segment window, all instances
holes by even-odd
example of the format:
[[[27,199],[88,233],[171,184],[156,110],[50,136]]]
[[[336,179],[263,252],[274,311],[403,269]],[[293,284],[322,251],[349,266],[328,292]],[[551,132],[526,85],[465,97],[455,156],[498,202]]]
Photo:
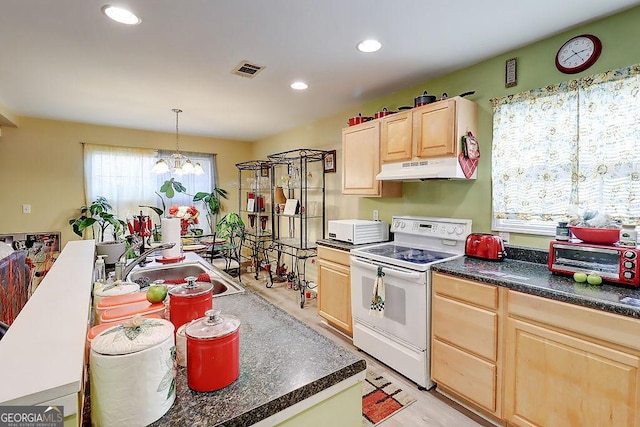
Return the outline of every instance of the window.
[[[171,200],[164,197],[167,209],[172,205],[192,205],[193,195],[199,191],[210,192],[214,188],[215,178],[215,158],[213,154],[193,153],[184,153],[194,162],[199,162],[205,171],[203,176],[190,175],[172,176],[170,172],[158,175],[150,172],[159,157],[165,157],[172,153],[156,151],[158,150],[84,144],[85,190],[88,204],[99,196],[104,196],[110,203],[116,216],[126,221],[143,211],[152,216],[152,221],[156,223],[157,217],[151,211],[140,208],[139,205],[156,206],[162,208],[162,203],[157,193],[164,182],[173,177],[187,188],[187,194],[178,193]],[[206,210],[200,201],[196,206],[203,216]]]
[[[492,192],[493,228],[497,230],[553,235],[557,220],[566,220],[572,212],[587,209],[596,209],[624,222],[636,222],[640,220],[640,166],[640,64],[493,100]]]

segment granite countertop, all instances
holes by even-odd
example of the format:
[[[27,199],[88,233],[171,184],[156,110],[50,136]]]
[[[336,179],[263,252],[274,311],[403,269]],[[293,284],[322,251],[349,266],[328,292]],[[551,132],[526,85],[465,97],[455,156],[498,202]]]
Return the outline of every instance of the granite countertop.
[[[449,261],[435,264],[431,267],[432,271],[445,273],[464,278],[495,285],[534,295],[632,317],[640,318],[640,288],[617,286],[605,284],[598,286],[578,283],[574,281],[572,277],[552,274],[548,269],[547,264],[539,262],[545,259],[536,253],[532,262],[508,258],[502,261],[489,261],[467,257],[462,257]],[[507,249],[508,254],[512,253]]]
[[[168,412],[151,426],[246,426],[264,419],[366,369],[366,361],[355,353],[342,348],[250,290],[244,293],[214,298],[214,307],[223,314],[231,314],[241,319],[240,335],[240,374],[238,379],[230,385],[214,392],[196,392],[187,387],[187,369],[179,366],[176,381],[176,401]]]
[[[354,248],[364,246],[368,246],[373,244],[371,243],[359,245],[355,245],[351,243],[330,239],[318,239],[315,243],[319,246],[323,246],[335,249],[349,251]]]

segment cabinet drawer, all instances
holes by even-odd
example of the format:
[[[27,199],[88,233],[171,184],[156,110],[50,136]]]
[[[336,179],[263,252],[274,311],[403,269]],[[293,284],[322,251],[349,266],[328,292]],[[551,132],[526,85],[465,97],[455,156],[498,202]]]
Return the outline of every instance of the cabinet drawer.
[[[509,316],[537,321],[549,326],[577,333],[594,339],[608,342],[636,350],[640,350],[640,320],[589,308],[509,290],[508,295],[508,310]]]
[[[490,309],[498,309],[498,288],[495,286],[483,284],[435,272],[432,275],[432,285],[435,293],[447,296],[476,305]]]
[[[350,252],[348,251],[336,249],[320,246],[319,245],[317,250],[318,258],[344,265],[349,266],[350,262]]]
[[[492,413],[496,411],[497,370],[495,365],[465,353],[434,338],[432,352],[432,378],[439,385],[441,384]]]
[[[432,302],[432,332],[434,337],[466,350],[491,361],[497,361],[497,339],[498,317],[496,313],[462,303],[439,295],[435,295]]]

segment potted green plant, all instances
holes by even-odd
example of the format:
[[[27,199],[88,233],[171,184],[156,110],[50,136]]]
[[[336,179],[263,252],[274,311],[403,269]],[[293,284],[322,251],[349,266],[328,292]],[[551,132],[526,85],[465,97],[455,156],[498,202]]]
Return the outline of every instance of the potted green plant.
[[[218,220],[218,216],[222,209],[222,199],[227,199],[227,191],[221,188],[215,187],[212,192],[208,193],[204,192],[197,192],[193,198],[193,202],[203,201],[208,212],[208,219],[210,227],[213,232],[213,224],[217,224]]]
[[[242,219],[238,214],[234,212],[230,212],[225,215],[217,222],[216,227],[216,237],[218,238],[227,240],[236,237],[241,237],[244,233],[245,225]]]
[[[122,237],[124,233],[126,225],[125,221],[118,218],[112,213],[112,207],[104,196],[99,196],[89,205],[82,206],[78,217],[69,220],[69,224],[78,236],[83,237],[86,229],[91,229],[92,233],[92,237],[96,240],[96,248],[98,255],[107,255],[107,264],[112,264],[116,262],[118,257],[125,253],[126,244]],[[112,240],[106,240],[109,232],[112,236]]]

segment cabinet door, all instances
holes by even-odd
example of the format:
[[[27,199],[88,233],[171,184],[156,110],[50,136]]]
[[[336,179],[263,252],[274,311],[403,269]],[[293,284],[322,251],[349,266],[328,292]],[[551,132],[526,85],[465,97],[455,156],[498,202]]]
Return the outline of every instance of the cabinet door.
[[[410,160],[412,155],[412,111],[393,114],[382,119],[381,128],[381,154],[382,162],[394,162]]]
[[[551,427],[558,426],[640,426],[638,415],[639,402],[638,367],[639,360],[637,356],[600,345],[578,337],[513,318],[507,318],[507,350],[505,368],[505,416],[510,425]]]
[[[330,324],[349,336],[352,336],[351,295],[350,272],[350,267],[318,258],[318,311],[319,315],[327,320]]]
[[[455,155],[456,151],[455,123],[456,113],[456,102],[453,98],[445,101],[441,101],[421,107],[413,111],[414,131],[415,156],[419,158],[444,157],[450,157]]]
[[[380,171],[380,120],[375,120],[359,125],[343,129],[342,147],[343,151],[343,162],[342,173],[343,195],[356,195],[378,197],[400,197],[402,193],[402,182],[385,182],[376,180],[376,176]]]

